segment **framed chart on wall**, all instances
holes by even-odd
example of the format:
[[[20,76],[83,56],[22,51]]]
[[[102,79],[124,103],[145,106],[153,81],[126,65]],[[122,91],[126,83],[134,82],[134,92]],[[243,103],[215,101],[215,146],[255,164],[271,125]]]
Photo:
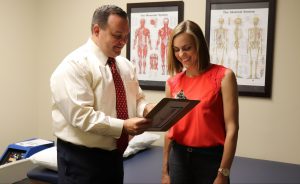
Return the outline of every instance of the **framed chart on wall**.
[[[223,65],[233,70],[237,78],[239,95],[244,96],[271,97],[272,74],[273,58],[275,15],[275,0],[206,0],[206,18],[205,35],[209,46],[211,57],[211,62],[217,64]]]
[[[165,82],[167,79],[167,63],[166,59],[167,55],[167,47],[168,39],[174,27],[183,20],[183,9],[184,3],[181,1],[169,1],[167,2],[158,2],[136,3],[127,3],[127,12],[129,16],[130,30],[129,39],[127,45],[127,58],[135,64],[140,85],[143,89],[156,90],[165,90]]]

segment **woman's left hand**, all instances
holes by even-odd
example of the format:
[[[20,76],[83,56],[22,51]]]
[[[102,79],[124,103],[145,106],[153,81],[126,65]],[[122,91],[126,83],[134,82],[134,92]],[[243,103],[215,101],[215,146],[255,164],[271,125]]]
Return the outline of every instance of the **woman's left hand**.
[[[229,182],[228,183],[229,179],[229,178],[220,174],[221,173],[218,173],[216,178],[215,179],[213,184],[228,184]]]

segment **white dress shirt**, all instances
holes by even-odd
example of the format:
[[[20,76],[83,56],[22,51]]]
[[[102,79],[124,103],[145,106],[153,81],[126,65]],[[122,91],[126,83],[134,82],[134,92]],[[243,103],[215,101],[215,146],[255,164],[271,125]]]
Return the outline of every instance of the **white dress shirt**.
[[[90,38],[86,44],[69,54],[56,69],[52,75],[50,81],[53,102],[52,109],[52,116],[55,136],[63,140],[79,145],[83,145],[89,147],[94,147],[108,150],[112,150],[116,149],[116,139],[120,137],[122,130],[124,120],[116,119],[116,97],[114,84],[111,72],[107,62],[108,58]],[[129,117],[142,117],[143,111],[145,107],[146,103],[144,95],[138,83],[135,66],[130,61],[123,57],[119,56],[115,58],[117,67],[123,81],[126,93],[128,112]]]

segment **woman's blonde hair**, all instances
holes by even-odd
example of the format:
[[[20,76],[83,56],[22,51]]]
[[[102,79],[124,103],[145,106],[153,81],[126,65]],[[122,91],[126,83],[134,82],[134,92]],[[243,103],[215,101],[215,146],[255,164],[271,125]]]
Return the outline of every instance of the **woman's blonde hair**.
[[[198,61],[198,68],[200,72],[207,69],[209,67],[210,63],[210,59],[208,46],[203,33],[200,27],[194,22],[189,20],[185,20],[177,25],[173,30],[170,38],[168,44],[168,52],[167,56],[168,66],[168,73],[171,77],[175,75],[183,70],[183,65],[179,62],[175,56],[173,49],[173,44],[175,37],[183,33],[186,33],[192,36],[197,49]]]

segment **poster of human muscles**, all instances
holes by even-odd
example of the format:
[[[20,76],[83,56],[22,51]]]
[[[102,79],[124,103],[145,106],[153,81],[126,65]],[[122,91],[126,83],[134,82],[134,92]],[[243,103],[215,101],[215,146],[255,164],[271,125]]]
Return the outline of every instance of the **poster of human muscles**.
[[[167,46],[169,37],[173,29],[178,23],[178,11],[172,11],[172,9],[168,10],[166,7],[161,11],[156,7],[153,11],[141,12],[132,12],[131,14],[130,49],[130,60],[136,65],[139,80],[154,81],[164,81],[168,78],[167,71]]]

